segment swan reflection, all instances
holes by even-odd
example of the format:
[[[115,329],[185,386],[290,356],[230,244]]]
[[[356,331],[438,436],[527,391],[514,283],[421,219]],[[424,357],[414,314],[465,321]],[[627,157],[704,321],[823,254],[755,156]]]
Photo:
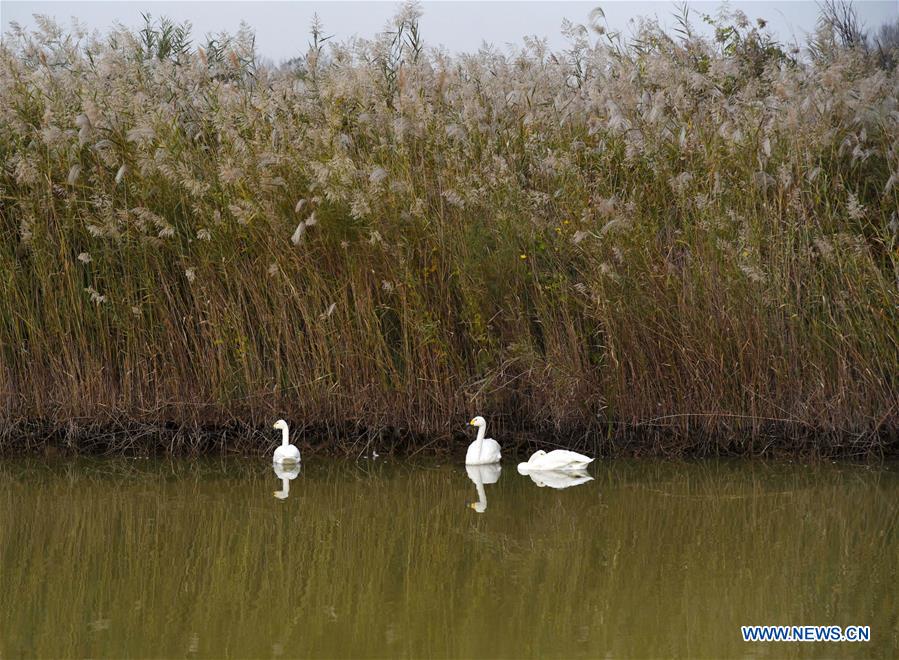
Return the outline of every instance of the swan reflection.
[[[567,471],[551,470],[530,470],[519,468],[519,473],[530,477],[535,484],[540,487],[549,487],[555,489],[563,489],[583,484],[593,479],[586,470],[571,470]]]
[[[282,480],[282,489],[279,491],[274,491],[274,496],[279,499],[286,500],[289,495],[289,482],[297,477],[300,473],[300,463],[288,464],[282,464],[274,463],[273,468],[276,476]]]
[[[498,464],[490,464],[488,465],[466,465],[466,471],[468,476],[475,485],[477,490],[478,498],[477,502],[467,505],[478,513],[483,513],[487,507],[487,502],[484,485],[496,483],[499,479],[502,467]]]

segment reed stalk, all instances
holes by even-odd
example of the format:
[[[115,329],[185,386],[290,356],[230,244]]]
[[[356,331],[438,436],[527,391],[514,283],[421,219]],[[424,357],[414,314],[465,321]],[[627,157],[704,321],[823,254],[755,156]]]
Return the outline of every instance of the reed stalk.
[[[260,427],[282,416],[325,442],[402,436],[409,447],[448,447],[473,412],[483,413],[508,434],[525,430],[636,452],[811,450],[819,453],[896,451],[899,432],[899,108],[899,75],[863,49],[819,40],[811,54],[791,52],[738,13],[719,17],[714,39],[688,29],[671,36],[649,21],[628,39],[593,26],[565,25],[570,47],[555,53],[536,40],[506,52],[489,49],[453,57],[422,45],[414,5],[400,12],[392,29],[374,38],[333,44],[318,25],[306,54],[277,69],[260,63],[249,31],[195,45],[186,27],[149,19],[144,31],[89,35],[42,19],[36,32],[13,27],[0,46],[0,431],[7,448],[38,428],[77,447],[90,429]]]

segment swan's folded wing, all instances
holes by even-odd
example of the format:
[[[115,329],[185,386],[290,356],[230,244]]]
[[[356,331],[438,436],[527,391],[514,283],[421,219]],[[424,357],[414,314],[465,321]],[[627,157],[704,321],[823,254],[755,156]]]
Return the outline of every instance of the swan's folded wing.
[[[567,450],[555,450],[546,455],[543,462],[547,469],[564,470],[573,470],[582,469],[595,459],[591,458],[579,453]]]

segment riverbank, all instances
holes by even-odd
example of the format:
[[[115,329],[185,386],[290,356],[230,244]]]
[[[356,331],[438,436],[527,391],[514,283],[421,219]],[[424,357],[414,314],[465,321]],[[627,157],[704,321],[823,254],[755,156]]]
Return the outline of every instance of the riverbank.
[[[521,428],[500,423],[491,426],[490,435],[500,441],[506,458],[526,458],[537,449],[565,448],[585,452],[599,458],[668,458],[677,459],[725,457],[763,458],[790,458],[813,461],[823,459],[875,462],[899,458],[899,437],[885,432],[869,437],[850,436],[823,440],[812,428],[799,435],[781,426],[771,425],[763,432],[741,436],[716,436],[701,432],[673,434],[662,427],[624,428],[608,425],[604,428],[559,431]],[[266,427],[255,427],[236,423],[220,427],[185,427],[118,422],[114,424],[70,423],[63,426],[45,423],[20,423],[8,426],[0,436],[0,455],[97,456],[269,456],[279,442],[277,435]],[[293,427],[291,437],[305,455],[353,457],[448,457],[461,456],[474,436],[461,431],[440,437],[412,434],[396,428],[366,429],[353,424],[334,426],[307,424]]]
[[[458,433],[475,412],[497,421],[496,437],[522,432],[594,443],[595,450],[666,455],[779,451],[853,456],[895,451],[899,422],[899,199],[895,158],[899,77],[892,61],[835,41],[796,55],[757,26],[724,16],[714,39],[690,34],[672,37],[649,23],[629,42],[572,27],[569,50],[552,54],[534,42],[516,52],[451,57],[424,47],[411,9],[397,18],[395,33],[333,47],[315,26],[307,54],[277,70],[258,61],[249,33],[198,44],[166,22],[95,38],[46,25],[39,34],[10,33],[0,48],[0,436],[6,450],[45,437],[88,453],[97,436],[114,438],[103,451],[130,447],[129,429],[173,429],[167,439],[139,441],[173,453],[256,450],[267,434],[220,441],[195,429],[267,429],[279,416],[318,430],[307,437],[338,452],[367,438],[397,435],[409,451],[452,451],[463,439]]]

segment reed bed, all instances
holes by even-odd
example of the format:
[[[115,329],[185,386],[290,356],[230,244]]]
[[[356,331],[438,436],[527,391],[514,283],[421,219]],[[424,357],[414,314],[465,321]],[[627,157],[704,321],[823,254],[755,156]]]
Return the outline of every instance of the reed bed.
[[[76,448],[97,428],[109,432],[113,447],[128,446],[131,428],[168,428],[166,450],[229,445],[187,439],[217,428],[263,428],[282,415],[325,446],[356,446],[359,439],[418,450],[455,447],[458,430],[475,410],[490,417],[504,434],[552,432],[569,444],[640,453],[807,451],[826,454],[895,451],[899,440],[899,159],[899,76],[887,61],[821,30],[810,53],[787,49],[738,12],[713,17],[714,39],[694,31],[687,16],[673,35],[646,21],[628,35],[608,33],[598,12],[589,26],[565,24],[569,47],[554,53],[536,39],[514,48],[453,56],[422,43],[416,6],[410,5],[377,37],[337,43],[316,23],[305,54],[280,68],[260,63],[250,30],[193,43],[186,27],[149,19],[144,30],[91,35],[43,20],[33,33],[14,27],[0,45],[0,431],[4,448],[57,438]],[[251,434],[242,449],[270,443]]]

